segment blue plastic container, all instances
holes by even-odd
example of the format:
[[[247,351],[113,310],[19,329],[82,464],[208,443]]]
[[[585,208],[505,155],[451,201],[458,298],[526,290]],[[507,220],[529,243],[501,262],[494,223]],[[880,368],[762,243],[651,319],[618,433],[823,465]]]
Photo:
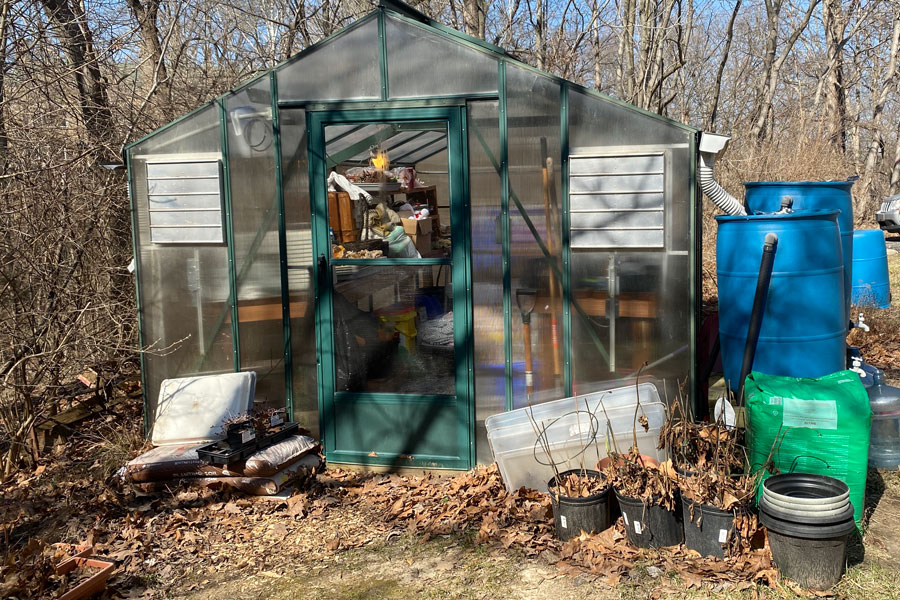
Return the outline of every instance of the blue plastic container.
[[[719,327],[723,369],[728,387],[736,392],[759,271],[765,235],[771,231],[778,236],[777,251],[753,369],[767,374],[798,377],[820,377],[845,368],[847,327],[843,307],[843,264],[838,224],[838,211],[807,210],[781,215],[718,216],[717,267],[719,307]]]
[[[855,305],[880,308],[889,308],[891,300],[885,239],[882,229],[874,230],[857,230],[853,232],[852,288],[851,293],[851,302]]]
[[[749,213],[773,213],[779,211],[784,197],[789,196],[793,200],[792,207],[794,211],[811,209],[826,210],[839,210],[838,223],[840,229],[844,271],[843,275],[844,295],[845,325],[849,325],[850,315],[850,300],[853,251],[853,214],[851,190],[854,181],[826,181],[822,182],[745,182],[745,202]]]

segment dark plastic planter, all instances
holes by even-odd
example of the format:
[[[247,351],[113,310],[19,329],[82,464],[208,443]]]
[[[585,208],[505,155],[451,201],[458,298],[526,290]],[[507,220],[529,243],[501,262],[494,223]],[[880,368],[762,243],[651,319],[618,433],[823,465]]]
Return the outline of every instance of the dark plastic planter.
[[[772,493],[774,498],[798,504],[817,505],[825,501],[834,501],[849,498],[849,488],[845,483],[834,478],[815,474],[803,473],[786,473],[767,478],[763,483],[764,493]]]
[[[703,556],[712,556],[721,559],[725,557],[725,547],[733,532],[734,526],[735,510],[725,511],[716,507],[697,503],[690,499],[682,497],[682,509],[685,544],[687,548],[698,552]],[[691,514],[693,508],[693,518]]]
[[[848,518],[852,518],[854,514],[853,504],[848,501],[842,509],[830,511],[826,513],[809,510],[803,514],[799,510],[786,509],[774,504],[764,495],[759,503],[760,511],[766,511],[772,516],[796,524],[805,524],[817,526],[822,526],[831,523],[844,523]]]
[[[682,542],[684,531],[680,521],[681,511],[676,505],[675,510],[667,510],[659,506],[647,506],[639,499],[625,496],[615,492],[623,517],[628,541],[637,547],[650,548],[678,545]]]
[[[830,506],[847,492],[846,484],[829,477],[806,474],[786,474],[773,477],[766,481],[760,507],[760,522],[767,527],[769,542],[776,567],[783,575],[796,581],[805,587],[816,590],[827,590],[837,584],[845,570],[847,545],[850,535],[857,529],[853,517],[853,505],[847,500],[845,509],[816,510],[816,504]],[[768,495],[774,491],[780,504],[768,502]]]
[[[583,531],[590,533],[600,532],[610,527],[610,486],[606,486],[600,493],[585,497],[577,497],[559,496],[556,492],[556,482],[555,478],[548,481],[548,489],[552,504],[556,534],[559,539],[565,541],[578,536]],[[593,470],[583,471],[589,479],[602,479],[602,475],[598,472]],[[561,478],[572,474],[582,474],[580,468],[560,473]]]
[[[228,444],[232,449],[236,449],[248,444],[256,439],[256,432],[252,423],[240,423],[226,426],[226,440]]]
[[[802,586],[815,590],[828,590],[838,583],[845,569],[847,545],[850,536],[856,528],[852,516],[844,522],[819,527],[812,525],[796,524],[772,517],[764,509],[760,514],[760,522],[768,529],[768,537],[774,561],[778,569],[783,575],[796,581]]]

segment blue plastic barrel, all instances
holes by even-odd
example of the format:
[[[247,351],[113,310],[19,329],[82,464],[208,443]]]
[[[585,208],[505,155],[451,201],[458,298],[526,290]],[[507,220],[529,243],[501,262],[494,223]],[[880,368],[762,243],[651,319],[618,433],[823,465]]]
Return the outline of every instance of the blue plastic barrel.
[[[845,325],[850,321],[850,301],[853,248],[853,214],[851,190],[854,181],[826,181],[822,182],[745,182],[745,202],[749,212],[773,213],[780,210],[783,198],[789,196],[793,201],[792,206],[793,210],[839,210],[838,222],[840,230],[844,270],[843,276],[844,292]]]
[[[889,308],[891,300],[885,239],[882,229],[874,230],[857,230],[853,232],[852,288],[851,297],[851,302],[855,305],[880,308]]]
[[[843,262],[837,217],[838,211],[808,210],[780,215],[718,216],[717,269],[719,307],[719,328],[723,369],[727,385],[734,392],[737,388],[766,233],[772,232],[778,236],[777,250],[753,368],[766,374],[799,377],[820,377],[845,368],[845,340],[847,329],[843,307]]]

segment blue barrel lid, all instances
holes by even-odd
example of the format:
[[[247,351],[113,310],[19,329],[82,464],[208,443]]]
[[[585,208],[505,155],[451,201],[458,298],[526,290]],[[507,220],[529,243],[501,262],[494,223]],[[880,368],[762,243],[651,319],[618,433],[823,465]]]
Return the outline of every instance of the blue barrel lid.
[[[745,187],[783,186],[826,187],[835,187],[839,188],[844,187],[848,189],[852,187],[855,182],[854,180],[830,180],[828,181],[767,181],[743,182]]]
[[[720,215],[715,217],[717,222],[721,222],[781,220],[816,219],[823,219],[836,220],[841,211],[837,209],[803,209],[787,213],[769,213],[742,215]]]

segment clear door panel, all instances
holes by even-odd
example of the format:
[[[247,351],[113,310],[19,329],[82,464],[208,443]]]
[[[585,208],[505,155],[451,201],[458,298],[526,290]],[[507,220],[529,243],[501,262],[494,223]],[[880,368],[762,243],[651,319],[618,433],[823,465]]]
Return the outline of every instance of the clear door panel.
[[[341,265],[334,268],[333,333],[336,391],[417,394],[454,394],[455,378],[453,311],[450,265],[396,266],[371,266]]]
[[[353,123],[329,125],[325,129],[325,148],[328,197],[328,220],[333,258],[343,259],[414,258],[444,258],[450,255],[450,217],[446,122],[409,122],[405,123]]]

